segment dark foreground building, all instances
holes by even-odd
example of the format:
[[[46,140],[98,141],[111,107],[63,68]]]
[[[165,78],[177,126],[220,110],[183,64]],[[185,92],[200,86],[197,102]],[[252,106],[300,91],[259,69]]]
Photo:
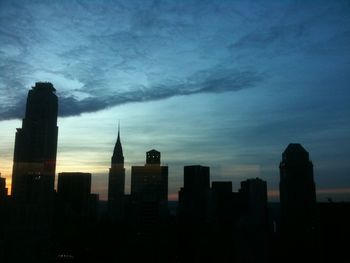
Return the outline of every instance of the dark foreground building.
[[[282,160],[280,164],[280,194],[281,216],[281,229],[283,253],[285,259],[290,261],[299,260],[299,256],[303,254],[303,259],[310,260],[316,260],[318,252],[317,250],[318,230],[316,196],[315,186],[313,174],[313,165],[309,158],[309,153],[299,144],[292,143],[288,145],[282,155]]]
[[[25,117],[22,122],[22,128],[17,129],[15,141],[14,157],[11,193],[15,202],[23,203],[34,202],[34,203],[51,201],[54,190],[54,184],[56,163],[57,143],[58,129],[57,124],[58,100],[55,94],[55,89],[51,83],[47,83],[37,82],[28,93]]]
[[[55,93],[55,89],[51,83],[43,82],[37,82],[28,93],[25,116],[22,122],[22,127],[17,129],[15,140],[11,195],[12,193],[11,221],[8,230],[10,234],[6,242],[7,247],[6,252],[12,262],[47,262],[50,251],[50,240],[54,202],[54,187],[56,163],[57,143],[58,129],[57,125],[58,103],[58,99]]]

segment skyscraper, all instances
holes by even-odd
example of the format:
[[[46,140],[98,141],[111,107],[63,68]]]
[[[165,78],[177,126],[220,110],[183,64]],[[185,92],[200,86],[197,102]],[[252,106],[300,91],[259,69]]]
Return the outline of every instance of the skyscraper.
[[[310,252],[315,250],[315,242],[317,231],[316,200],[315,185],[313,175],[313,165],[309,158],[309,153],[299,144],[292,143],[288,145],[282,155],[282,160],[280,164],[280,196],[282,232],[284,239],[286,249],[294,251],[298,250],[311,258],[314,256]]]
[[[313,228],[316,205],[316,200],[315,185],[313,175],[313,165],[309,158],[309,153],[299,144],[289,144],[288,146],[282,155],[282,160],[280,164],[280,190],[281,214],[284,227],[289,229],[293,232],[301,230],[300,228],[306,228],[303,230],[307,232],[307,228]]]
[[[15,201],[20,203],[35,202],[39,202],[51,200],[54,189],[55,172],[56,164],[57,143],[58,129],[57,124],[58,104],[58,100],[55,94],[55,89],[51,83],[43,82],[37,82],[28,93],[25,116],[22,122],[22,128],[18,128],[16,133],[14,155],[12,182],[12,195]]]
[[[122,219],[124,212],[124,198],[125,176],[124,159],[122,147],[120,139],[120,130],[118,125],[118,134],[113,153],[111,160],[111,167],[109,171],[108,190],[108,209],[110,217],[114,220],[118,220]]]
[[[54,187],[56,163],[58,129],[57,125],[58,105],[58,99],[55,93],[55,89],[51,83],[43,82],[37,82],[28,93],[26,107],[25,116],[22,122],[22,127],[17,129],[15,140],[14,157],[11,193],[12,191],[13,203],[11,217],[11,223],[14,230],[12,234],[16,240],[16,247],[15,252],[11,252],[11,258],[13,262],[49,262],[50,240],[53,215],[54,195]]]

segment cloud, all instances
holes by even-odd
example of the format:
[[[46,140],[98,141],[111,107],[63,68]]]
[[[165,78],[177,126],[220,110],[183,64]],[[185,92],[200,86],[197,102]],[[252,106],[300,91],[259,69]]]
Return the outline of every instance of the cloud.
[[[60,116],[66,116],[77,115],[86,112],[93,112],[113,106],[131,102],[137,102],[157,100],[179,95],[188,95],[202,93],[219,93],[239,90],[256,86],[263,78],[261,75],[253,71],[245,70],[246,71],[219,69],[212,69],[199,72],[178,84],[172,85],[161,85],[149,88],[139,87],[132,91],[124,92],[111,96],[101,97],[90,97],[80,101],[72,97],[64,97],[60,98]]]
[[[21,0],[5,1],[0,2],[0,21],[3,26],[0,32],[1,41],[0,46],[0,120],[22,117],[25,97],[30,86],[39,81],[49,81],[53,83],[60,99],[60,116],[67,116],[96,111],[124,103],[157,100],[179,95],[189,95],[199,93],[217,93],[235,91],[250,87],[256,87],[266,79],[265,67],[273,67],[274,59],[277,55],[302,50],[323,50],[333,39],[338,45],[331,51],[335,54],[347,50],[349,29],[338,29],[349,19],[344,10],[349,9],[340,4],[328,4],[321,7],[317,4],[301,5],[292,1],[285,4],[254,5],[247,3],[200,1],[169,2],[157,1],[61,1],[57,3],[42,1],[29,2]],[[269,59],[266,63],[257,59],[267,54]],[[321,13],[326,22],[318,20]],[[271,12],[275,12],[276,16],[267,16]],[[320,56],[322,52],[315,54]]]

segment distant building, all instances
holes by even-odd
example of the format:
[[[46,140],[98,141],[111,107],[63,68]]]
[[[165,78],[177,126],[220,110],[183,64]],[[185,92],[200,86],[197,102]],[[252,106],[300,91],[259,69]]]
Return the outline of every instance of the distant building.
[[[212,182],[211,193],[211,215],[213,223],[218,224],[232,224],[238,219],[240,212],[240,201],[239,194],[232,192],[232,182],[220,181]]]
[[[70,218],[70,219],[85,222],[88,218],[90,213],[91,187],[91,173],[69,172],[65,172],[63,173],[59,173],[58,177],[57,194],[59,210],[62,216]]]
[[[22,128],[17,129],[15,141],[14,157],[11,192],[14,200],[18,203],[47,203],[52,201],[54,190],[54,186],[56,162],[57,144],[58,129],[57,124],[58,100],[55,94],[55,89],[51,83],[37,82],[28,93],[25,116],[22,122]]]
[[[6,178],[1,177],[1,172],[0,175],[0,206],[2,202],[7,199],[8,189],[6,187]]]
[[[179,215],[181,219],[187,222],[205,222],[209,220],[209,216],[210,188],[210,168],[205,166],[197,165],[190,166],[184,166],[184,187],[180,189],[179,194]]]
[[[146,164],[143,166],[132,166],[131,175],[131,194],[130,196],[133,213],[133,220],[141,225],[153,225],[165,219],[168,213],[168,209],[167,205],[168,199],[168,166],[160,166],[160,151],[152,150],[146,153]]]
[[[241,187],[239,191],[241,196],[242,208],[242,214],[246,215],[250,217],[251,223],[262,225],[267,224],[268,215],[267,214],[267,186],[266,182],[258,178],[253,179],[249,179],[241,182]]]
[[[316,198],[315,185],[313,175],[313,165],[309,158],[309,153],[299,144],[288,144],[288,146],[282,154],[282,160],[279,166],[280,170],[280,193],[281,219],[282,223],[281,228],[284,245],[287,249],[295,249],[305,254],[304,258],[308,260],[315,259],[315,254],[317,234]]]
[[[266,182],[258,178],[251,179],[241,182],[241,187],[239,191],[241,202],[241,217],[238,226],[238,251],[240,262],[270,262],[268,256],[268,247],[269,238],[267,198],[267,186]]]
[[[116,143],[114,148],[113,155],[111,159],[111,167],[109,171],[108,188],[108,212],[110,216],[113,220],[118,220],[118,221],[122,219],[124,214],[124,199],[125,177],[124,159],[122,147],[120,139],[120,131],[118,126],[118,134]]]

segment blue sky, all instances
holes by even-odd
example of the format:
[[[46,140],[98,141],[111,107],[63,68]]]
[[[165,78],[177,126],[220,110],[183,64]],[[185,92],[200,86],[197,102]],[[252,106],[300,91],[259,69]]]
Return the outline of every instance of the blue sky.
[[[210,166],[212,180],[231,180],[237,190],[240,181],[252,177],[259,177],[267,181],[272,197],[278,188],[279,178],[278,166],[282,152],[290,142],[299,142],[308,150],[315,167],[315,179],[321,200],[326,195],[341,200],[350,198],[349,162],[350,148],[350,73],[350,1],[95,1],[13,1],[1,0],[0,5],[0,171],[10,183],[15,129],[21,125],[27,91],[37,81],[51,81],[56,88],[60,103],[59,136],[57,171],[84,171],[93,173],[93,190],[106,197],[107,175],[119,120],[127,169],[127,190],[130,182],[130,166],[144,163],[146,151],[154,148],[162,152],[162,162],[169,165],[169,192],[173,197],[182,185],[182,166],[188,164],[201,164]]]

